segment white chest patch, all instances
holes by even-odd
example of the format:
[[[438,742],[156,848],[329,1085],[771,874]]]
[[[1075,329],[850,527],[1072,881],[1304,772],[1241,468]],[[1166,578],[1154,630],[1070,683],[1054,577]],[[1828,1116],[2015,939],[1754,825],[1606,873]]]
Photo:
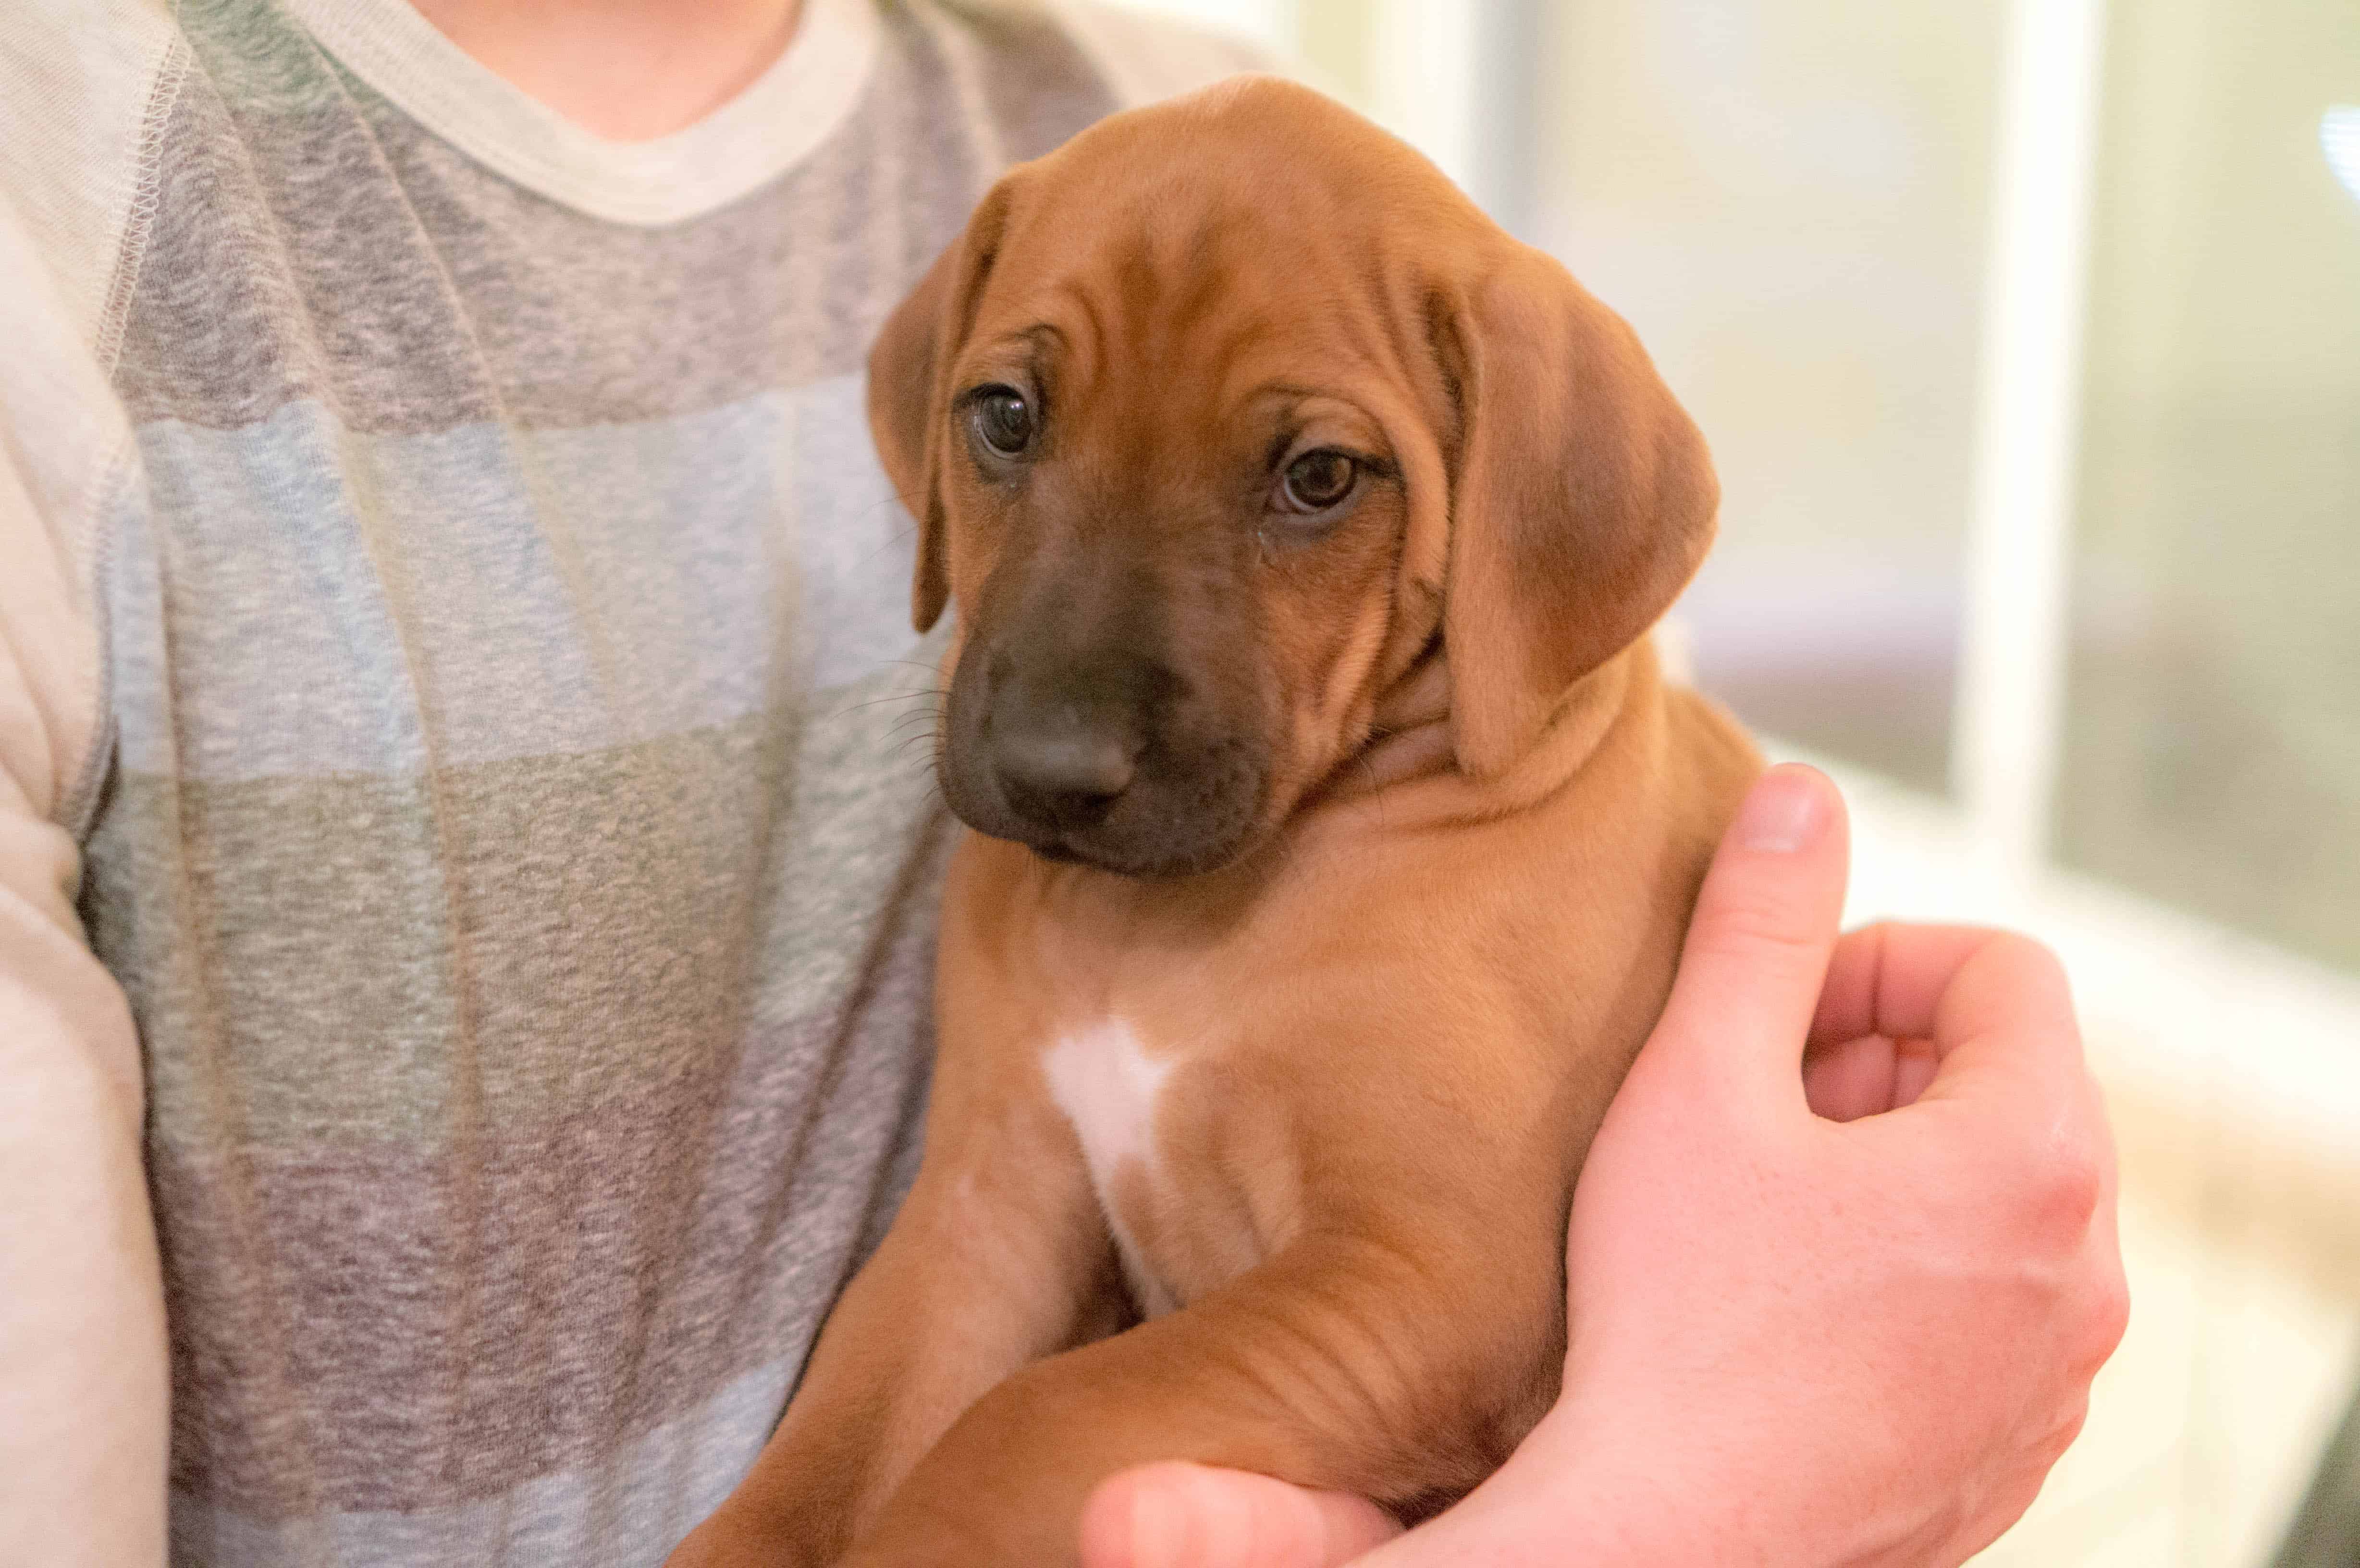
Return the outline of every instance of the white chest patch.
[[[1117,1174],[1136,1160],[1151,1183],[1155,1178],[1154,1116],[1159,1094],[1175,1062],[1150,1060],[1139,1037],[1119,1018],[1060,1038],[1046,1051],[1042,1062],[1052,1095],[1076,1132],[1101,1208],[1106,1214],[1141,1309],[1153,1317],[1179,1304],[1148,1269],[1112,1201]]]

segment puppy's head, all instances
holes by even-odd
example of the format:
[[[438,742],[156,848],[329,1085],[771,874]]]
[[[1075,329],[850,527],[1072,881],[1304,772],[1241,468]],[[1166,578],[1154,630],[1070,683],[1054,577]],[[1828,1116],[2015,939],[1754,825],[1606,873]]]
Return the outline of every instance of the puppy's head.
[[[1219,867],[1264,840],[1309,790],[1366,743],[1375,701],[1440,638],[1450,672],[1452,743],[1459,768],[1480,777],[1502,772],[1534,744],[1573,684],[1645,632],[1686,582],[1710,541],[1718,491],[1703,445],[1627,328],[1548,258],[1502,234],[1414,150],[1317,93],[1274,80],[1250,79],[1108,121],[1001,180],[883,332],[870,357],[869,413],[881,459],[921,529],[912,612],[923,631],[955,600],[960,634],[939,759],[950,806],[978,830],[1130,875],[1177,875]]]

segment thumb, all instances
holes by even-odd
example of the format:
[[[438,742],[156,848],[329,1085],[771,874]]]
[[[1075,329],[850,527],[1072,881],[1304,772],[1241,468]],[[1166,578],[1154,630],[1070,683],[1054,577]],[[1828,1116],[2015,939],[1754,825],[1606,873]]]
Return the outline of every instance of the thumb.
[[[1080,1561],[1084,1568],[1327,1568],[1347,1562],[1401,1533],[1398,1523],[1371,1502],[1341,1494],[1306,1490],[1265,1475],[1176,1462],[1151,1465],[1118,1474],[1095,1490],[1082,1515]]]
[[[1826,776],[1804,765],[1787,764],[1767,770],[1747,794],[1716,854],[1700,891],[1666,1008],[1633,1073],[1673,1073],[1686,1081],[1691,1073],[1749,1096],[1765,1094],[1803,1105],[1800,1062],[1839,929],[1848,869],[1848,829],[1842,799]]]

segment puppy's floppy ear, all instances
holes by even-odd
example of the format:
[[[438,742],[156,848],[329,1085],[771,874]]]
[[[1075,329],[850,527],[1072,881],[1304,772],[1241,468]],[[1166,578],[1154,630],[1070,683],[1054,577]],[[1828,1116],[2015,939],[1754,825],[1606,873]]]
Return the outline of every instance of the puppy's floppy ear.
[[[983,199],[961,235],[940,255],[913,290],[890,315],[869,352],[866,406],[873,440],[883,467],[919,529],[912,602],[912,623],[920,633],[930,630],[939,618],[949,595],[948,545],[940,482],[949,397],[945,376],[973,321],[977,299],[996,255],[1009,204],[1009,182],[1004,179]]]
[[[1643,635],[1679,594],[1711,542],[1719,488],[1702,437],[1665,386],[1633,332],[1545,254],[1511,242],[1500,265],[1479,281],[1436,336],[1447,376],[1459,386],[1460,454],[1453,495],[1442,631],[1452,673],[1453,745],[1462,769],[1480,777],[1501,773],[1534,744],[1569,687]]]

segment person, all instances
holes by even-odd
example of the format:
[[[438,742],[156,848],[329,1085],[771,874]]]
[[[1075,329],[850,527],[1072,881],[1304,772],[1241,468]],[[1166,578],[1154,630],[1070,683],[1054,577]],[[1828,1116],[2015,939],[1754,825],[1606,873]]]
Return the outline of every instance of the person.
[[[923,751],[939,645],[906,632],[910,540],[861,428],[860,353],[993,175],[1112,109],[1256,63],[1236,48],[1066,0],[462,0],[34,4],[0,32],[0,1538],[12,1563],[654,1563],[729,1490],[778,1415],[819,1320],[907,1182],[923,1105],[932,888],[947,837]],[[1491,1486],[1382,1553],[1601,1561],[1948,1561],[2021,1506],[2067,1433],[2120,1311],[2104,1136],[2052,964],[2015,939],[1897,931],[1837,947],[1819,1042],[1797,1074],[1795,1017],[1830,949],[1836,806],[1808,775],[1773,774],[1770,800],[1812,799],[1785,852],[1740,838],[1716,874],[1675,998],[1583,1180],[1569,1243],[1575,1324],[1567,1400]],[[1092,1503],[1087,1550],[1101,1563],[1320,1562],[1378,1541],[1367,1508],[1202,1471],[1125,1475]]]

